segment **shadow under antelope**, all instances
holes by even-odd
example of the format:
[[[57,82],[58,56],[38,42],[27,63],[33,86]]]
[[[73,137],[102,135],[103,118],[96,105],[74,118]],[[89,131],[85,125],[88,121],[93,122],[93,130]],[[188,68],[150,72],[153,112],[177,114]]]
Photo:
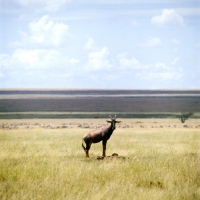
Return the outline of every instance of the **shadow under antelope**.
[[[98,129],[92,131],[83,136],[82,141],[82,146],[86,154],[86,157],[89,157],[89,150],[91,146],[92,143],[97,143],[101,141],[102,141],[103,149],[103,151],[102,156],[105,157],[106,155],[106,145],[107,141],[110,137],[115,129],[115,125],[116,123],[120,123],[120,121],[116,121],[116,114],[114,119],[110,116],[109,116],[111,120],[107,120],[107,122],[111,124],[109,124]],[[83,145],[83,141],[85,143],[86,147]]]

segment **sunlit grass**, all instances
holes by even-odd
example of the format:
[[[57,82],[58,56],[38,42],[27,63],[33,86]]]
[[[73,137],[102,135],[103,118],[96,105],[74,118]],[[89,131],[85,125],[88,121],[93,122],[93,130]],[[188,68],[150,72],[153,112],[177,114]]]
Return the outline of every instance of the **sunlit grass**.
[[[117,129],[107,144],[107,155],[114,153],[118,153],[120,157],[101,160],[94,159],[102,154],[102,147],[101,143],[92,145],[89,159],[85,158],[81,145],[81,137],[89,131],[85,129],[47,130],[41,129],[34,129],[32,130],[0,130],[0,199],[12,200],[17,199],[87,199],[167,199],[200,199],[200,173],[199,169],[200,131],[196,129]]]

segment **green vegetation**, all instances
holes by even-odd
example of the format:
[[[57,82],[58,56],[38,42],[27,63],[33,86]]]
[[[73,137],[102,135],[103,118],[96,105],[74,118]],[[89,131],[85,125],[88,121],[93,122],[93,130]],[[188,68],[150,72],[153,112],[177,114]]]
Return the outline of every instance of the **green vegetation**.
[[[185,112],[181,113],[180,118],[181,122],[184,123],[187,119],[188,121],[189,117],[190,117],[195,114],[191,112],[187,112],[183,113]]]
[[[177,199],[200,199],[200,190],[199,151],[200,137],[198,129],[120,129],[118,128],[108,142],[107,149],[107,155],[114,153],[118,153],[119,157],[101,160],[95,159],[102,154],[102,148],[101,143],[92,145],[90,153],[91,158],[87,159],[81,147],[81,137],[89,130],[82,129],[52,130],[35,129],[31,130],[0,130],[0,199],[4,200],[35,199],[39,200],[66,199],[96,199],[94,200],[103,199],[149,199],[153,200],[160,199],[166,200]]]

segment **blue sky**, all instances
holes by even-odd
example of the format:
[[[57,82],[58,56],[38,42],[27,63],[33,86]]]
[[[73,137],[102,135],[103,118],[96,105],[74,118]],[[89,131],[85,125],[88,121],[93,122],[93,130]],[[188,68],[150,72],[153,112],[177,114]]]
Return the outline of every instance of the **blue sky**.
[[[200,4],[198,0],[105,0],[32,0],[0,0],[0,88],[106,88],[110,89],[114,88],[135,89],[200,89]]]

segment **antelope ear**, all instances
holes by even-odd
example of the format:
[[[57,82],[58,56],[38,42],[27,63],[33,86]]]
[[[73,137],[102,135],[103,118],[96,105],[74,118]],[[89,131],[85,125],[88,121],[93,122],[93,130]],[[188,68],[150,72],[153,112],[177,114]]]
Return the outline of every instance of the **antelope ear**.
[[[121,121],[114,121],[117,123],[121,123]]]
[[[112,121],[105,120],[109,123],[112,123]]]

